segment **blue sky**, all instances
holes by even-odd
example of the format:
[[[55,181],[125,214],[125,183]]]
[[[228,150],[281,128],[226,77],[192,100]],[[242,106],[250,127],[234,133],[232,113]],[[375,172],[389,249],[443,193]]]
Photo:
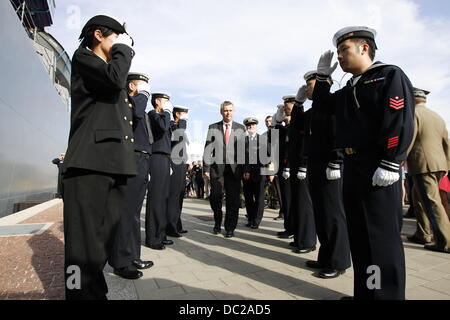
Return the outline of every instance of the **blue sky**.
[[[318,59],[323,52],[329,49],[334,50],[331,39],[337,30],[348,25],[368,25],[378,30],[378,46],[377,59],[387,63],[399,65],[416,85],[432,91],[429,100],[429,106],[436,111],[450,124],[450,110],[447,106],[450,100],[450,1],[424,0],[324,0],[318,1],[280,0],[276,1],[242,0],[214,1],[204,0],[136,0],[132,2],[115,0],[105,2],[84,0],[62,1],[57,0],[53,27],[47,28],[71,55],[78,45],[77,38],[84,23],[95,14],[110,14],[127,23],[129,32],[135,40],[136,56],[131,70],[150,74],[152,91],[169,91],[172,95],[173,103],[190,107],[190,123],[188,133],[192,141],[202,144],[207,125],[220,120],[219,105],[224,99],[235,102],[237,112],[235,120],[241,122],[246,116],[256,116],[260,120],[262,132],[264,116],[275,112],[282,96],[296,93],[299,86],[303,84],[302,75],[308,71],[316,68]],[[344,75],[339,68],[334,77],[339,80]]]

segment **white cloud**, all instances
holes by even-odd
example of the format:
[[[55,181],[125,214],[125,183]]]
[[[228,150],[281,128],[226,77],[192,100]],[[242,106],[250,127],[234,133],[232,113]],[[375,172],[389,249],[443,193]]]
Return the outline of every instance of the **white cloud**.
[[[450,19],[435,19],[421,16],[417,6],[412,0],[374,0],[370,2],[357,0],[310,1],[286,0],[273,1],[243,0],[218,1],[196,0],[135,1],[124,7],[124,1],[109,1],[106,9],[104,3],[83,0],[71,2],[80,5],[82,16],[85,20],[98,12],[106,12],[122,18],[128,22],[129,31],[136,41],[136,55],[132,68],[150,74],[153,90],[164,90],[172,93],[176,104],[191,106],[191,112],[196,119],[209,123],[219,120],[218,107],[221,101],[228,99],[236,103],[238,120],[250,115],[257,116],[262,124],[266,114],[272,113],[284,94],[294,94],[302,81],[302,75],[316,66],[318,58],[324,50],[333,49],[331,40],[334,33],[342,27],[350,25],[368,25],[377,29],[379,50],[376,57],[384,62],[399,65],[407,74],[413,83],[431,91],[429,106],[436,111],[450,124],[450,109],[445,107],[450,99]],[[63,46],[69,40],[61,32]],[[339,80],[344,73],[338,72],[334,77]]]

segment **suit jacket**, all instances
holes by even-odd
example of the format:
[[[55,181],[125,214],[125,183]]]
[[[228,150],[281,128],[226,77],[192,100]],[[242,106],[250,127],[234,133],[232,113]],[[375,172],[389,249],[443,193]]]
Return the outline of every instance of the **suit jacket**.
[[[134,154],[133,121],[132,104],[129,100],[126,89],[126,82],[134,52],[131,48],[123,44],[117,44],[112,46],[112,59],[108,64],[88,49],[79,47],[74,54],[72,61],[71,88],[71,126],[68,146],[63,167],[65,172],[68,168],[80,168],[113,174],[132,175],[137,174]]]
[[[233,122],[231,128],[229,143],[227,147],[225,143],[223,124],[223,120],[209,126],[203,157],[203,172],[210,172],[211,179],[222,177],[225,169],[225,165],[229,164],[237,179],[243,176],[243,166],[245,163],[245,141],[244,137],[245,127],[239,123]]]
[[[447,172],[450,168],[450,151],[448,138],[448,134],[444,120],[435,112],[427,108],[424,104],[416,105],[414,134],[407,161],[408,167],[408,173],[412,175],[419,174],[443,171]]]

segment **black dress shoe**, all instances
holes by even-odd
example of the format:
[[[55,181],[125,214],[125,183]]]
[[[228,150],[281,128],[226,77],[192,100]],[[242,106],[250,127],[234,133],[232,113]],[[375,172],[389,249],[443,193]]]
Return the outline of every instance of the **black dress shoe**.
[[[427,242],[424,240],[418,238],[414,235],[409,235],[411,236],[407,236],[407,240],[414,243],[423,245],[430,244],[431,244],[431,242]]]
[[[216,226],[213,230],[213,233],[216,235],[220,233],[221,233],[221,228],[216,228]]]
[[[286,231],[282,231],[275,233],[278,235],[276,236],[280,236],[283,235],[287,233]]]
[[[296,253],[300,254],[304,254],[309,253],[316,250],[316,246],[309,248],[297,248],[293,251]]]
[[[306,266],[310,268],[317,269],[322,269],[325,267],[322,264],[317,261],[308,260],[307,262],[306,260]]]
[[[446,253],[450,253],[450,251],[446,251],[443,249],[439,248],[434,244],[432,245],[425,245],[424,248],[425,249],[437,252]]]
[[[137,259],[132,262],[133,266],[134,266],[138,269],[142,270],[150,268],[155,264],[151,261],[142,261],[141,259]]]
[[[178,232],[181,234],[185,234],[189,232],[186,230],[182,230]]]
[[[293,242],[289,243],[290,248],[291,247],[295,247],[293,248],[299,247],[294,243],[296,242]]]
[[[146,244],[146,246],[154,250],[164,250],[165,248],[164,244],[155,244],[157,245]]]
[[[245,225],[245,226],[249,228],[252,226],[252,222],[251,224],[250,222]]]
[[[336,278],[345,273],[345,270],[328,269],[328,268],[320,271],[318,275],[320,276],[318,277],[325,279],[329,279]]]
[[[180,233],[166,233],[167,236],[177,238],[181,238],[182,236],[182,234]]]
[[[140,271],[129,267],[124,267],[126,268],[122,268],[114,269],[114,274],[121,277],[122,278],[130,280],[133,280],[141,278],[143,275],[144,274]]]
[[[275,220],[283,220],[284,219],[283,216],[279,216],[275,218],[272,219]]]
[[[259,228],[259,226],[255,224],[253,224],[252,226],[251,224],[251,229],[254,229],[255,230]]]
[[[230,238],[234,237],[234,232],[230,231],[227,231],[225,235],[226,238]]]
[[[172,245],[175,243],[171,240],[166,240],[168,239],[162,241],[163,246],[164,245]]]

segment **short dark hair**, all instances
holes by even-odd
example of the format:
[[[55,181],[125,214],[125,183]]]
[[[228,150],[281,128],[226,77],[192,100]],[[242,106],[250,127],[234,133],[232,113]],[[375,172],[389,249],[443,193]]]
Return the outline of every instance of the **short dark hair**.
[[[100,30],[103,36],[107,37],[114,33],[114,31],[106,27],[97,25],[93,26],[87,30],[84,37],[81,42],[81,46],[90,48],[92,51],[94,44],[94,38],[95,40],[94,34],[96,30]]]
[[[157,98],[156,98],[152,96],[151,101],[152,106],[155,108],[157,106],[156,101]]]
[[[269,120],[267,119],[272,118],[274,117],[270,115],[266,117],[265,120]]]
[[[364,38],[353,38],[352,41],[359,44],[368,44],[369,46],[369,56],[372,61],[375,59],[376,51],[376,47],[375,43],[372,39]]]
[[[221,105],[221,110],[220,108],[221,112],[226,106],[232,105],[234,106],[234,104],[230,101],[224,101]]]

